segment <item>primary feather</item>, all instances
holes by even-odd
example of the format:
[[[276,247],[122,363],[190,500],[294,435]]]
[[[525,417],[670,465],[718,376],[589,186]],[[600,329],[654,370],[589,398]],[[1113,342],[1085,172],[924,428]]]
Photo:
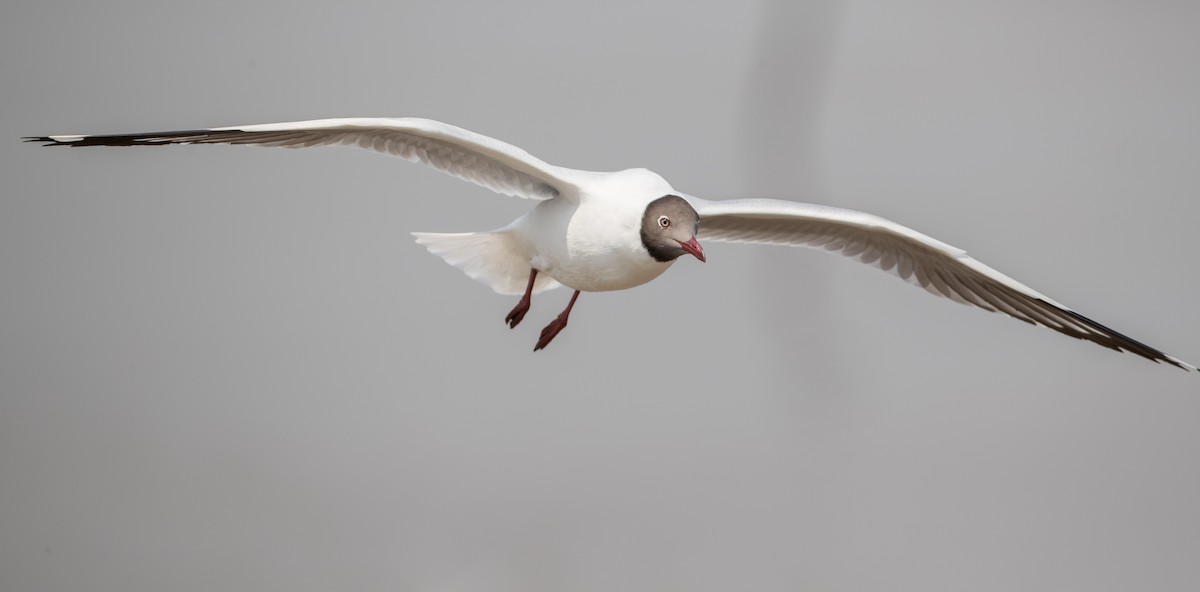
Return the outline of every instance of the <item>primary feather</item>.
[[[101,135],[66,135],[29,137],[24,140],[54,146],[145,146],[171,144],[234,144],[294,148],[337,145],[354,146],[426,164],[438,170],[505,195],[538,200],[550,199],[566,193],[573,193],[574,184],[568,180],[569,170],[550,165],[515,146],[460,128],[431,120],[415,118],[341,118],[178,131]]]
[[[882,269],[935,295],[993,312],[1000,312],[1031,324],[1042,325],[1075,338],[1087,340],[1117,351],[1128,351],[1155,361],[1163,361],[1186,370],[1197,370],[1193,366],[1091,320],[972,258],[964,251],[881,217],[846,209],[768,199],[713,201],[690,198],[701,217],[700,238],[716,241],[769,244],[807,247],[836,252]]]

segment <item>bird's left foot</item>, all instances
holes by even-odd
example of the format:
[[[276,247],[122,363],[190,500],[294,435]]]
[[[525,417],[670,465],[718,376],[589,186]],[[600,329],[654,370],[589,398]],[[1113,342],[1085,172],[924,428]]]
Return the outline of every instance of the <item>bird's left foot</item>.
[[[569,315],[580,293],[577,289],[573,295],[567,307],[549,324],[542,330],[540,337],[533,351],[538,351],[545,348],[554,338],[559,333],[567,326]]]
[[[567,326],[567,316],[564,312],[557,317],[542,330],[540,337],[533,351],[538,351],[545,348],[554,338],[559,333]]]

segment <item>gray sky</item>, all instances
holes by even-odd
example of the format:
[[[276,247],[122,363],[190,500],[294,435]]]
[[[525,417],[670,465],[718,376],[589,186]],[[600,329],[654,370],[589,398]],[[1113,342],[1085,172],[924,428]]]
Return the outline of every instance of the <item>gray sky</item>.
[[[653,168],[680,190],[706,198],[771,197],[838,205],[880,214],[943,240],[1101,322],[1190,362],[1200,362],[1196,220],[1200,214],[1200,5],[1193,2],[747,2],[698,10],[693,2],[559,3],[35,2],[19,0],[0,9],[0,399],[0,589],[25,591],[396,590],[404,591],[719,590],[1192,590],[1200,577],[1200,377],[932,297],[871,268],[813,251],[711,244],[708,264],[682,261],[654,283],[626,292],[582,295],[568,327],[545,352],[531,353],[539,329],[567,303],[568,291],[545,292],[516,331],[501,322],[516,300],[496,295],[413,244],[408,231],[477,231],[505,224],[530,206],[412,164],[350,149],[291,151],[229,147],[45,150],[17,142],[19,135],[145,131],[342,116],[423,116],[510,141],[555,164],[588,169]],[[663,326],[682,341],[659,340]]]

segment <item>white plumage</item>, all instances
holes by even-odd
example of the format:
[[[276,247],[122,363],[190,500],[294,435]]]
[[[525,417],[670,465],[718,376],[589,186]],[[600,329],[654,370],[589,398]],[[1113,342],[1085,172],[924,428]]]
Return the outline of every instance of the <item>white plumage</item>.
[[[680,247],[668,257],[655,256],[645,232],[651,205],[664,196],[681,196],[699,218],[699,237],[707,241],[742,242],[811,247],[839,253],[880,268],[938,296],[1044,326],[1077,338],[1195,371],[1196,367],[1098,324],[968,256],[966,252],[886,219],[846,209],[768,199],[709,201],[676,192],[661,176],[641,168],[604,174],[553,166],[512,145],[444,123],[416,118],[349,118],[240,126],[184,131],[110,135],[68,135],[33,137],[25,140],[63,146],[120,146],[216,143],[298,148],[333,145],[355,146],[422,163],[503,194],[539,201],[528,214],[492,232],[453,234],[415,233],[416,241],[472,277],[505,294],[526,294],[506,320],[513,327],[524,317],[530,295],[562,284],[581,292],[632,288],[660,276],[684,251],[704,260],[698,242],[677,238]],[[566,324],[570,306],[543,333],[537,349],[545,346]]]

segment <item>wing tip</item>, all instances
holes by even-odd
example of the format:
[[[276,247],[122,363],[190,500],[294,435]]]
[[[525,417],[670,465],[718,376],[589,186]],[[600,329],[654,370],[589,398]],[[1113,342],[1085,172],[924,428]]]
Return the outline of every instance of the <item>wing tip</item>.
[[[1200,371],[1197,367],[1172,356],[1167,355],[1164,359],[1166,362],[1187,372],[1195,372]]]
[[[44,146],[66,146],[73,147],[96,146],[152,146],[156,145],[190,143],[209,141],[220,141],[223,137],[233,135],[242,131],[236,128],[224,128],[217,130],[207,130],[203,129],[142,133],[85,135],[65,135],[31,136],[22,137],[23,141],[29,143],[40,143]]]
[[[1083,324],[1100,332],[1094,335],[1077,335],[1076,337],[1087,340],[1118,351],[1129,352],[1158,363],[1166,362],[1187,372],[1194,372],[1199,371],[1197,367],[1120,333],[1105,326],[1070,309],[1058,306],[1059,310]]]
[[[44,146],[56,146],[71,145],[71,142],[80,140],[84,136],[27,136],[20,139],[25,143],[38,143]]]

